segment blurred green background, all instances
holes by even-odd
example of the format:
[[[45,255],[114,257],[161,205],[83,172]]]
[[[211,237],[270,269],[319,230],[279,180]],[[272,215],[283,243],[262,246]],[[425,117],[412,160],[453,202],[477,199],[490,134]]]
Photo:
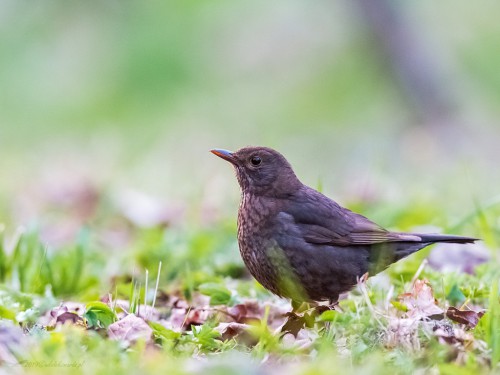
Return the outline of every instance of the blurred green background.
[[[468,368],[449,367],[460,355],[456,342],[449,346],[440,345],[428,331],[419,350],[383,347],[377,318],[355,291],[330,329],[318,336],[310,352],[289,351],[290,347],[264,326],[258,346],[239,348],[267,364],[280,363],[266,353],[306,353],[319,360],[306,370],[330,372],[333,367],[356,373],[387,373],[385,363],[393,363],[397,373],[435,372],[442,361],[442,373],[478,373],[478,365],[491,370],[500,359],[499,331],[496,323],[500,308],[495,301],[500,237],[500,37],[500,2],[353,0],[155,1],[0,0],[0,317],[28,327],[63,300],[67,301],[128,300],[132,307],[142,300],[163,310],[178,297],[196,306],[200,292],[230,306],[251,299],[282,306],[246,273],[236,243],[236,213],[240,192],[230,166],[208,152],[213,148],[237,149],[249,145],[273,146],[287,157],[302,181],[389,229],[455,233],[485,239],[467,253],[439,248],[437,266],[475,265],[490,259],[472,275],[425,268],[419,277],[431,280],[437,298],[443,306],[455,290],[479,309],[490,309],[475,331],[480,353],[467,359]],[[158,366],[181,371],[166,340],[163,353],[146,346],[124,351],[124,346],[88,331],[44,332],[33,325],[31,350],[22,343],[20,359],[86,359],[86,369],[134,369],[145,374],[142,357],[157,374]],[[390,282],[370,285],[373,302],[388,304],[404,291],[431,250],[427,249],[387,269]],[[219,353],[231,349],[232,341],[216,342],[211,321],[201,323],[210,340],[193,331],[182,332],[182,341],[202,353]],[[236,356],[234,368],[254,371]],[[160,261],[163,266],[157,292],[154,288]],[[192,353],[181,345],[177,348],[183,359]]]
[[[213,147],[235,149],[248,145],[266,145],[277,149],[287,156],[304,183],[321,188],[327,194],[387,226],[400,229],[427,224],[451,228],[477,209],[495,202],[499,187],[500,43],[499,3],[486,2],[481,5],[461,2],[325,1],[308,2],[301,0],[236,2],[221,0],[206,2],[187,1],[149,2],[119,1],[96,2],[3,0],[0,4],[0,217],[11,233],[17,225],[36,225],[50,244],[73,239],[81,226],[100,223],[116,210],[145,228],[167,220],[170,224],[202,226],[222,220],[235,221],[239,191],[229,166],[207,153]],[[69,226],[67,214],[79,217]]]

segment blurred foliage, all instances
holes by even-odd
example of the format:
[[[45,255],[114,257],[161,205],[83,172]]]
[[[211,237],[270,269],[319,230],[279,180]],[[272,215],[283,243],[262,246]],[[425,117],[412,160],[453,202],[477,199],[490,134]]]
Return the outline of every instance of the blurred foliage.
[[[411,110],[395,83],[390,69],[353,3],[320,1],[312,5],[300,0],[274,2],[234,3],[222,0],[206,4],[189,1],[104,3],[96,4],[52,0],[39,3],[34,7],[27,2],[3,1],[0,43],[0,73],[5,88],[0,94],[4,136],[28,139],[44,138],[54,131],[58,136],[74,132],[90,135],[101,128],[113,127],[120,133],[124,130],[150,140],[162,129],[186,127],[204,132],[207,124],[221,136],[225,133],[251,135],[253,130],[267,131],[258,141],[270,140],[280,131],[287,129],[304,133],[300,128],[307,125],[308,130],[331,128],[339,129],[355,126],[373,132],[384,130],[383,122],[393,116],[402,123]],[[469,5],[446,2],[437,5],[428,1],[403,6],[413,21],[426,26],[421,32],[424,40],[435,38],[430,48],[441,49],[439,57],[453,61],[459,82],[449,84],[460,88],[463,96],[460,104],[467,108],[478,104],[467,100],[478,93],[492,105],[480,107],[495,111],[494,98],[500,95],[499,77],[496,69],[499,53],[494,41],[500,31],[494,15],[499,5],[492,4],[473,10],[473,16],[466,16],[471,10]],[[447,13],[452,3],[455,7],[455,17],[464,17],[459,26],[467,30],[468,35],[453,33],[456,18]],[[478,85],[466,85],[469,79]]]
[[[36,232],[18,233],[9,251],[6,249],[2,231],[0,235],[0,254],[1,262],[0,282],[10,284],[23,293],[44,293],[48,287],[56,296],[67,296],[97,292],[97,288],[100,284],[98,276],[103,267],[104,260],[97,252],[93,252],[89,249],[85,233],[80,237],[72,248],[55,251],[42,244],[39,240]]]
[[[76,368],[58,368],[59,373],[154,373],[185,374],[262,373],[267,366],[280,365],[296,374],[330,373],[339,368],[345,374],[372,374],[430,372],[453,374],[494,371],[500,357],[498,317],[498,246],[500,242],[498,159],[500,78],[499,3],[434,2],[390,3],[407,16],[405,26],[419,36],[424,49],[444,74],[442,84],[454,106],[446,116],[425,123],[415,113],[411,96],[401,85],[401,79],[354,2],[293,0],[240,2],[218,1],[86,2],[51,0],[36,2],[9,0],[0,2],[0,224],[5,223],[0,232],[0,327],[2,334],[20,324],[29,343],[14,355],[29,373],[51,373],[55,369],[41,364],[74,363]],[[327,311],[315,322],[313,350],[307,354],[298,344],[286,345],[264,318],[251,326],[253,346],[221,338],[212,319],[181,334],[151,320],[155,345],[139,341],[127,348],[95,331],[66,325],[50,332],[38,327],[37,320],[67,298],[87,302],[86,317],[89,326],[109,326],[118,314],[99,298],[128,300],[132,312],[142,303],[179,296],[191,303],[199,292],[214,304],[236,305],[248,298],[267,301],[271,295],[249,277],[238,254],[235,222],[238,190],[229,168],[207,154],[212,147],[236,148],[250,144],[271,145],[285,154],[303,181],[386,227],[401,230],[439,230],[484,238],[492,260],[475,268],[475,274],[445,273],[425,267],[421,275],[431,281],[436,298],[447,303],[471,304],[490,308],[473,333],[490,351],[487,358],[475,348],[456,359],[456,349],[419,330],[420,349],[384,347],[380,338],[384,331],[357,290],[340,303],[343,312]],[[371,282],[367,297],[373,304],[386,302],[404,308],[397,300],[388,298],[387,282],[395,296],[404,292],[430,250],[425,250],[393,266]],[[154,288],[160,261],[159,292]],[[31,229],[16,232],[20,224]],[[139,198],[128,190],[145,193]]]

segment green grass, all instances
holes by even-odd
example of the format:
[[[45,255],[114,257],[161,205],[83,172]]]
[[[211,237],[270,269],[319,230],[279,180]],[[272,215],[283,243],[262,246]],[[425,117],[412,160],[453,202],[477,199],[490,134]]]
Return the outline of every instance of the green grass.
[[[412,225],[430,223],[452,233],[473,235],[486,239],[483,243],[490,250],[491,260],[476,267],[474,274],[456,272],[442,273],[425,264],[429,248],[392,266],[376,279],[370,279],[363,289],[356,288],[339,304],[340,310],[315,314],[311,309],[301,312],[305,326],[296,337],[281,334],[279,328],[284,322],[283,313],[292,308],[286,302],[268,293],[249,276],[239,255],[234,220],[223,217],[206,222],[188,216],[183,224],[162,224],[142,228],[127,219],[105,199],[99,199],[95,215],[86,221],[72,238],[57,246],[50,246],[42,240],[47,227],[18,230],[1,227],[0,235],[0,331],[13,338],[0,345],[10,357],[0,359],[2,368],[14,367],[36,373],[49,373],[55,370],[65,373],[141,372],[146,373],[259,373],[267,367],[296,374],[329,373],[332,368],[341,369],[343,374],[384,374],[390,371],[400,374],[437,371],[444,373],[496,372],[500,358],[500,306],[498,288],[499,278],[497,244],[500,237],[500,206],[496,203],[479,205],[455,218],[447,217],[439,203],[415,200],[412,208],[380,201],[358,202],[349,206],[399,230],[411,230]],[[450,306],[487,311],[475,328],[469,328],[443,316],[414,322],[407,327],[409,308],[402,295],[411,291],[413,279],[428,280],[437,304],[444,312]],[[110,231],[126,234],[127,241],[118,245],[108,241]],[[128,313],[138,315],[137,326],[120,327]],[[76,214],[71,212],[58,213],[65,221]],[[442,331],[451,335],[448,339],[437,333]]]
[[[295,340],[289,333],[285,338],[276,329],[276,310],[283,304],[246,276],[239,257],[227,256],[225,264],[216,256],[237,251],[234,241],[234,227],[221,223],[209,228],[178,230],[172,228],[136,229],[133,251],[125,257],[105,260],[122,262],[123,266],[117,274],[107,274],[102,250],[94,249],[91,232],[86,228],[76,237],[74,245],[51,250],[39,240],[36,230],[14,235],[8,246],[3,240],[1,248],[0,326],[9,331],[20,325],[24,333],[22,347],[8,347],[17,364],[3,359],[2,367],[15,366],[34,373],[50,373],[54,368],[63,373],[143,372],[194,373],[244,372],[257,374],[262,366],[270,366],[298,374],[329,373],[332,368],[341,368],[343,374],[358,373],[383,374],[390,371],[408,375],[416,371],[449,373],[492,372],[500,360],[500,305],[498,291],[498,267],[495,259],[478,267],[474,275],[459,273],[441,273],[425,266],[418,278],[429,280],[439,307],[472,305],[487,311],[475,328],[469,330],[448,319],[420,321],[405,334],[394,330],[394,322],[404,318],[406,309],[397,297],[411,289],[411,282],[423,256],[417,255],[397,264],[384,274],[389,284],[369,282],[363,294],[356,288],[340,305],[341,311],[328,311],[318,316],[309,315],[307,326]],[[141,308],[152,330],[151,339],[115,340],[109,338],[107,328],[124,317],[125,312],[141,314]],[[260,309],[239,335],[222,335],[219,324],[227,321],[230,311],[251,301],[256,301]],[[72,301],[84,303],[84,311],[78,312],[80,323],[48,323],[40,317],[50,317],[51,310]],[[448,344],[433,333],[433,327],[444,325],[458,330],[468,337]],[[168,324],[176,312],[182,311],[184,330]],[[486,210],[470,219],[480,227],[491,211]],[[158,315],[148,315],[146,307],[154,304]],[[186,301],[184,311],[175,306],[175,301]],[[497,227],[490,234],[498,239]],[[98,298],[110,296],[102,302]],[[160,260],[163,265],[158,273]]]

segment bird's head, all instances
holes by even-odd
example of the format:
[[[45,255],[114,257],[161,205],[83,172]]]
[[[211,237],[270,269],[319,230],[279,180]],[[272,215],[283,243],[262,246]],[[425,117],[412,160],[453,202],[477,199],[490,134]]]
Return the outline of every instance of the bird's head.
[[[270,148],[264,147],[246,147],[234,152],[220,149],[215,149],[211,150],[212,153],[230,162],[234,166],[239,184],[243,192],[252,194],[279,197],[293,194],[301,185],[288,161],[278,152]]]

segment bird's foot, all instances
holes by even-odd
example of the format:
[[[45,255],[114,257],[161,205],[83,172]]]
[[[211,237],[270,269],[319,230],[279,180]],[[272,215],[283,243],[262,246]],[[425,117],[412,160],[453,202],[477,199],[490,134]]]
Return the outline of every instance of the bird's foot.
[[[318,305],[314,307],[315,313],[316,311],[317,316],[320,316],[323,312],[328,311],[337,311],[342,312],[341,308],[340,308],[338,300],[330,300],[328,305]]]

